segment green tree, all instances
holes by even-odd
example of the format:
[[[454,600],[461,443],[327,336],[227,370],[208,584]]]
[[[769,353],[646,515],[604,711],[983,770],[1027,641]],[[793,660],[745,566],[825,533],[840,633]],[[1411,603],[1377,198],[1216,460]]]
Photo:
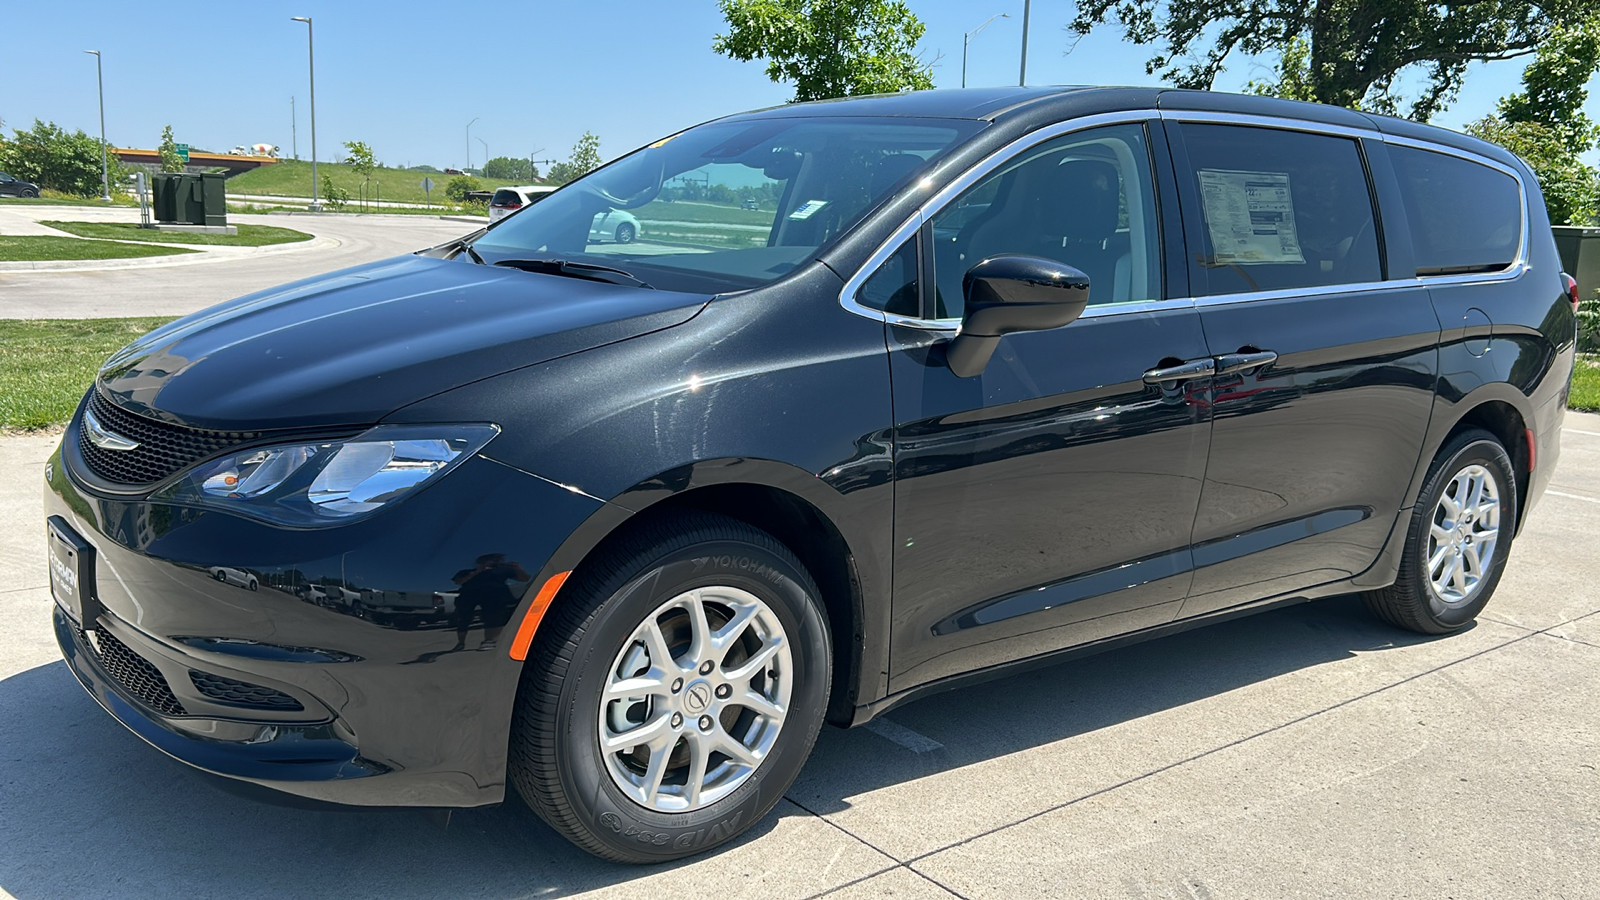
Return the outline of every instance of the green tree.
[[[172,126],[166,125],[163,129],[158,151],[160,158],[160,168],[162,172],[171,173],[182,172],[185,165],[181,155],[177,151],[176,143],[174,139]]]
[[[586,130],[576,143],[569,160],[552,165],[547,177],[548,181],[555,184],[564,184],[576,179],[601,166],[603,161],[600,155],[600,140],[598,136]]]
[[[323,204],[335,210],[342,210],[349,202],[349,192],[343,188],[336,186],[331,176],[325,173],[321,178],[320,199]]]
[[[1583,22],[1597,8],[1597,0],[1543,0],[1515,3],[1504,0],[1464,0],[1446,3],[1417,0],[1081,0],[1069,29],[1080,36],[1114,19],[1132,43],[1159,47],[1146,64],[1147,71],[1183,87],[1210,89],[1232,53],[1280,54],[1280,66],[1274,82],[1288,96],[1396,115],[1403,103],[1397,83],[1402,75],[1422,84],[1405,113],[1423,122],[1454,100],[1472,63],[1529,55],[1564,28]],[[1304,41],[1303,62],[1290,56],[1296,40]]]
[[[484,176],[488,178],[526,182],[536,181],[539,177],[538,169],[527,159],[505,157],[501,156],[488,160],[482,168]]]
[[[1577,153],[1564,143],[1558,131],[1549,125],[1533,122],[1508,122],[1498,117],[1488,117],[1465,127],[1468,133],[1506,148],[1524,160],[1536,174],[1552,224],[1590,224],[1600,210],[1600,182],[1594,169],[1584,164]]]
[[[766,60],[768,76],[777,83],[793,82],[796,102],[933,87],[931,67],[913,52],[926,28],[902,0],[718,0],[729,31],[714,38],[712,50],[740,61]]]
[[[1600,17],[1591,17],[1576,24],[1557,26],[1550,40],[1540,45],[1533,60],[1523,72],[1524,91],[1503,98],[1498,105],[1499,117],[1510,123],[1539,123],[1549,126],[1573,153],[1586,153],[1600,136],[1595,125],[1582,111],[1591,78],[1600,67]]]
[[[101,153],[99,140],[82,131],[68,132],[55,124],[35,120],[30,130],[15,130],[11,140],[0,142],[0,169],[20,179],[38,184],[42,188],[84,196],[99,196],[101,189]],[[117,185],[122,176],[115,157],[110,157],[112,185]]]
[[[481,190],[481,183],[478,179],[470,175],[459,175],[451,178],[446,184],[445,189],[446,195],[449,199],[458,203],[463,202],[469,192]]]
[[[346,141],[342,144],[346,151],[346,163],[362,181],[361,192],[362,201],[364,206],[373,170],[378,166],[370,146],[361,141]]]

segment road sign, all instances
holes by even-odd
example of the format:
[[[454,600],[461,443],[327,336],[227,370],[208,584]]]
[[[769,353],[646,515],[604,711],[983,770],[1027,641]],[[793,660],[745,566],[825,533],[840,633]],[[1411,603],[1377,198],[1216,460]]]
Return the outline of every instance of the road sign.
[[[419,186],[426,192],[431,193],[431,189],[434,185],[434,182],[429,177],[424,177]]]
[[[175,148],[183,163],[188,164],[190,155],[190,148],[188,144],[184,143],[177,143]]]

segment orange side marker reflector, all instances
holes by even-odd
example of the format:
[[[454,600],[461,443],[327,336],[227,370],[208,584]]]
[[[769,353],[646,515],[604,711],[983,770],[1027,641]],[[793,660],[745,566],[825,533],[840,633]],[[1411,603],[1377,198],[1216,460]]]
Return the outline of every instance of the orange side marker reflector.
[[[519,627],[508,652],[512,659],[519,661],[525,660],[538,627],[555,596],[571,572],[565,571],[551,576],[540,589]]]

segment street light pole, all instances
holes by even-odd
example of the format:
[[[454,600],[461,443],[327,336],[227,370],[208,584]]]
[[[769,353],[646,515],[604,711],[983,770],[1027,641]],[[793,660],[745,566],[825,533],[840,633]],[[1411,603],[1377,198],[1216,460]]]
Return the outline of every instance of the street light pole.
[[[315,134],[315,97],[314,74],[314,31],[311,17],[291,17],[293,21],[304,22],[308,27],[308,70],[310,78],[310,107],[313,195],[309,210],[316,213],[321,210],[319,199],[319,185],[317,175],[317,156]]]
[[[97,50],[86,50],[85,52],[96,56],[97,66],[97,79],[99,90],[100,127],[102,148],[102,181],[103,191],[101,199],[108,202],[112,199],[109,192],[107,147],[105,135],[104,115],[103,74],[101,53]]]
[[[465,130],[466,134],[466,138],[467,158],[466,165],[463,170],[464,173],[469,173],[470,167],[470,139],[471,141],[470,131],[471,125],[482,117],[476,117],[468,123]]]
[[[293,159],[298,160],[297,137],[297,116],[295,104],[295,98],[292,94],[291,100],[292,140],[292,153]]]
[[[478,138],[479,142],[483,145],[484,154],[483,157],[483,165],[486,166],[489,159],[489,153],[486,142],[483,138]]]
[[[1021,53],[1021,65],[1019,77],[1019,86],[1025,86],[1030,14],[1031,10],[1031,0],[1024,0]]]
[[[961,87],[965,88],[967,84],[967,73],[968,45],[970,38],[976,36],[997,18],[1009,18],[1009,14],[997,14],[992,16],[977,28],[964,34],[963,45],[963,54]]]

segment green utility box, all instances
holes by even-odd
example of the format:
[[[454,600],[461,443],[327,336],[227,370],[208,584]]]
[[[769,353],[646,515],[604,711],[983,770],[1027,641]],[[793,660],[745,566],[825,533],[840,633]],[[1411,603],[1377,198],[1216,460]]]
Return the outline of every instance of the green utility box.
[[[1563,269],[1578,281],[1582,297],[1589,298],[1600,286],[1600,228],[1580,226],[1552,226]]]
[[[226,226],[225,177],[222,173],[207,173],[199,176],[199,195],[197,199],[201,206],[199,217],[194,223],[211,226]]]
[[[185,179],[191,177],[180,173],[157,173],[152,176],[153,205],[153,213],[156,221],[162,223],[177,223],[179,215],[177,201]]]
[[[212,226],[226,226],[225,178],[219,174],[160,173],[153,177],[153,210],[156,221],[161,223]]]

